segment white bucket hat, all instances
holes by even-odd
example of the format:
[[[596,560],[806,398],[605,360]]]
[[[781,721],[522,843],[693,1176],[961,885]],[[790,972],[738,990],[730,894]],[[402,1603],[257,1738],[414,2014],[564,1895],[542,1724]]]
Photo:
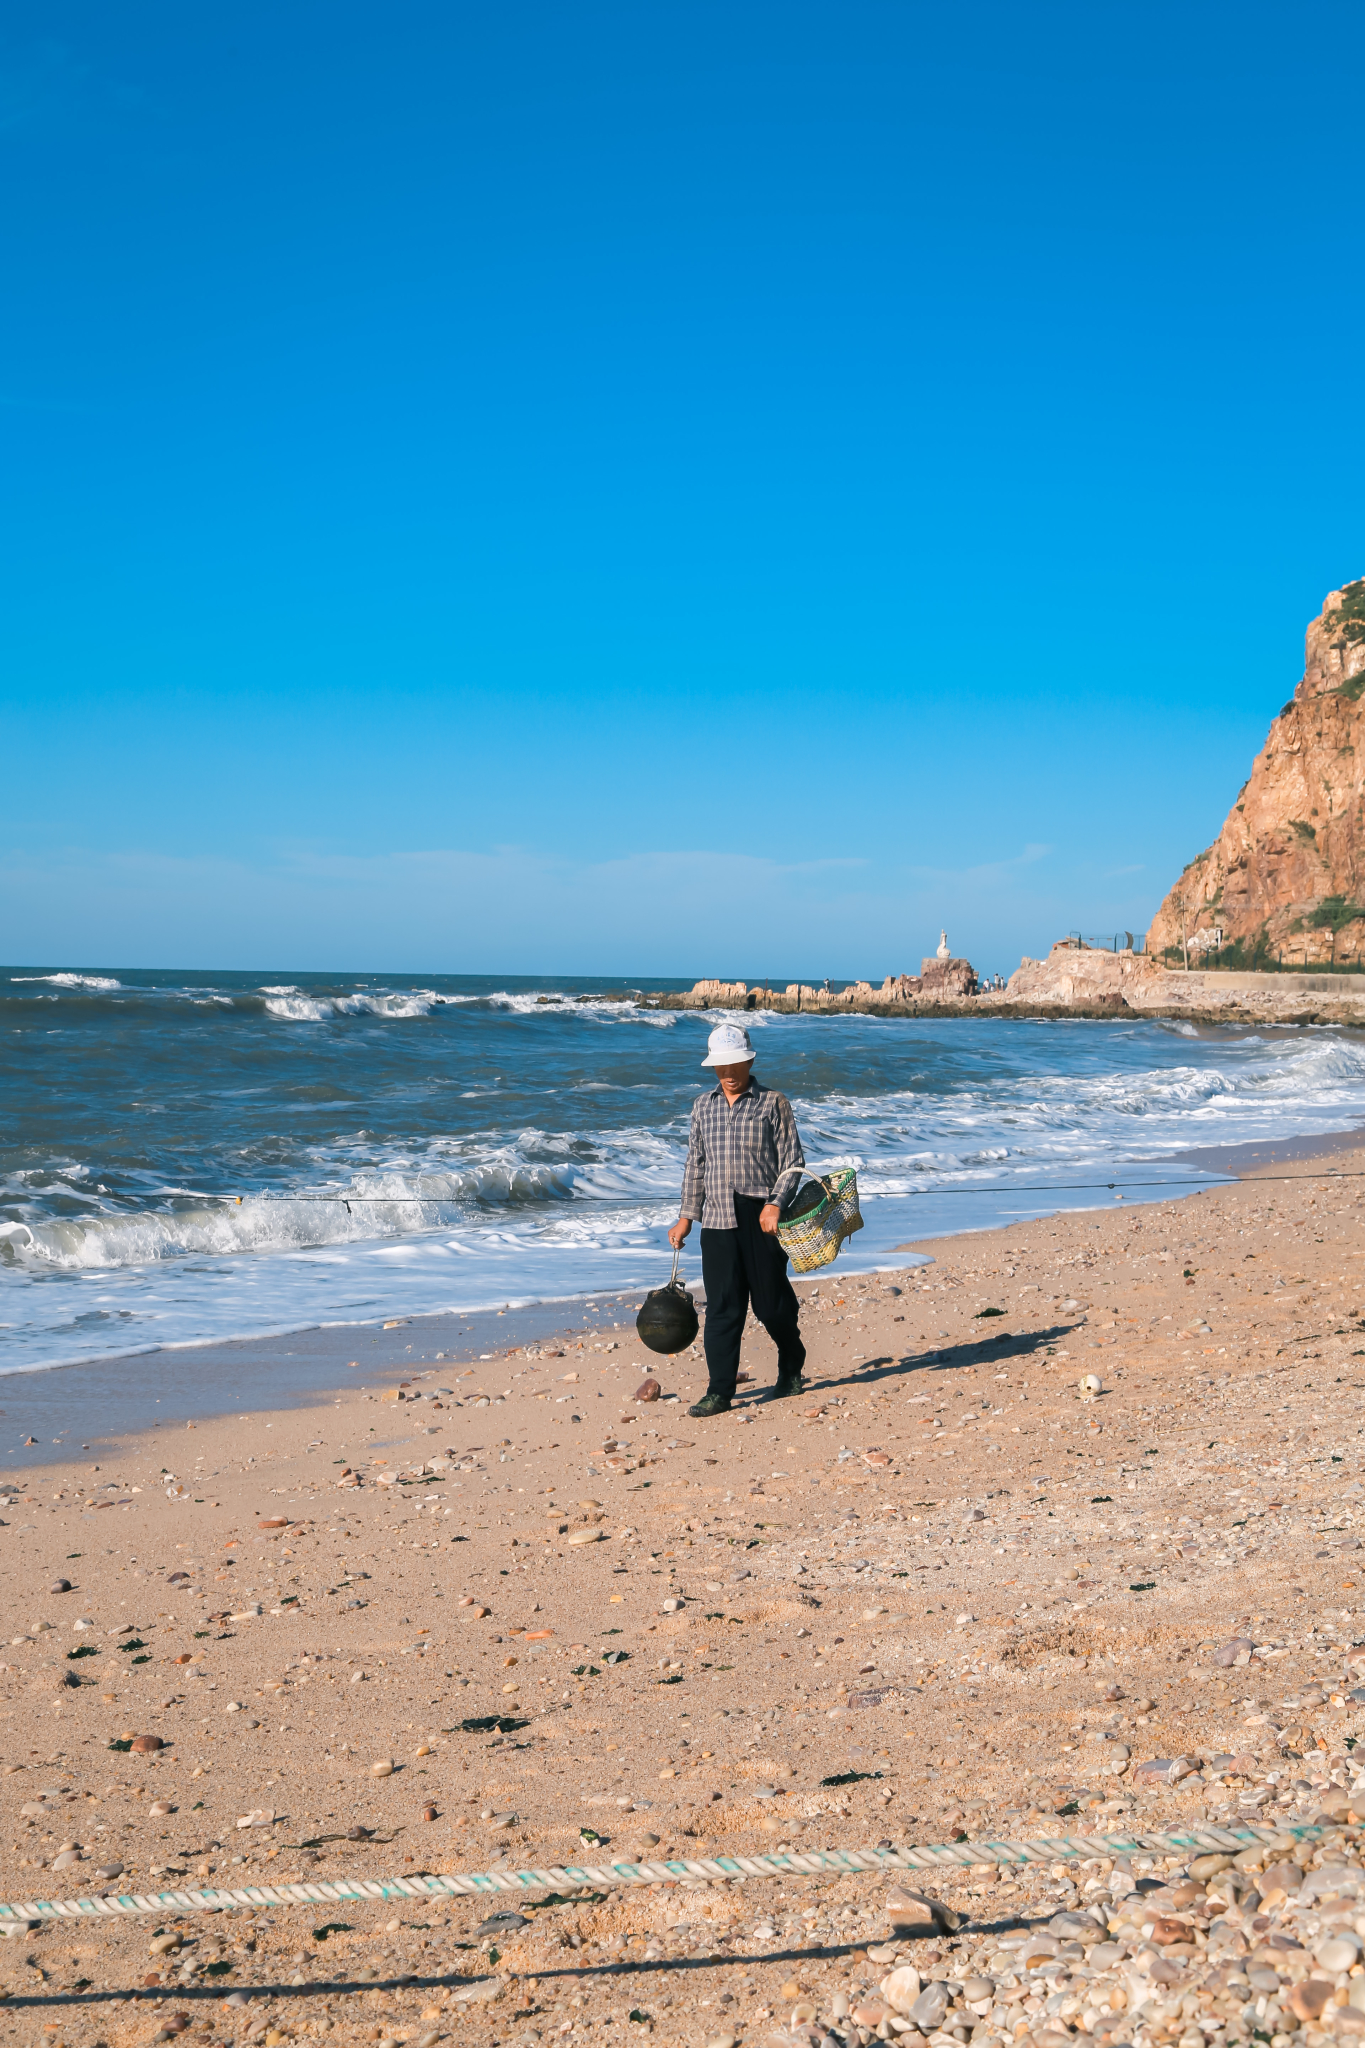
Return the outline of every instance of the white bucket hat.
[[[755,1056],[748,1030],[744,1027],[729,1023],[723,1023],[713,1028],[709,1036],[707,1055],[701,1064],[708,1067],[753,1063]]]

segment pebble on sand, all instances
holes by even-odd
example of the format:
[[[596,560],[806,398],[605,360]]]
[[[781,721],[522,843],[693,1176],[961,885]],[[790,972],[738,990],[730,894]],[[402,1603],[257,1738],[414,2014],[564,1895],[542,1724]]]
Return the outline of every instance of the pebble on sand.
[[[131,1751],[135,1754],[153,1754],[161,1751],[167,1746],[162,1737],[144,1734],[134,1738],[131,1744]]]
[[[653,1402],[659,1399],[662,1391],[660,1382],[651,1376],[645,1379],[636,1390],[633,1399],[642,1402]]]
[[[885,1911],[894,1931],[927,1933],[938,1931],[953,1931],[959,1923],[958,1916],[939,1901],[925,1894],[898,1887],[888,1895]]]
[[[53,1581],[49,1591],[53,1594],[63,1594],[71,1590],[71,1582],[62,1576]]]
[[[919,1971],[908,1965],[895,1968],[882,1981],[880,1987],[881,1994],[897,2013],[906,2016],[921,1992],[922,1983]]]
[[[475,1930],[475,1939],[480,1940],[494,1936],[511,1934],[530,1924],[528,1917],[514,1910],[493,1913],[483,1920]]]
[[[1303,2022],[1314,2022],[1318,2020],[1333,1997],[1335,1987],[1330,1979],[1322,1977],[1310,1977],[1295,1985],[1289,1992],[1288,2003],[1297,2017]]]

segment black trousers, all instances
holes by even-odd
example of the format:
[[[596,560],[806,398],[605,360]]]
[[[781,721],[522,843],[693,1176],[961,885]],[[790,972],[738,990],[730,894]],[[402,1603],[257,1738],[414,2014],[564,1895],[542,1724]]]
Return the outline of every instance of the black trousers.
[[[758,1220],[765,1203],[758,1198],[735,1194],[736,1230],[702,1228],[700,1235],[703,1280],[706,1294],[705,1348],[710,1392],[731,1399],[735,1393],[746,1313],[749,1305],[777,1346],[779,1374],[785,1378],[801,1372],[806,1355],[799,1328],[798,1301],[787,1274],[787,1257],[776,1236],[763,1233]]]

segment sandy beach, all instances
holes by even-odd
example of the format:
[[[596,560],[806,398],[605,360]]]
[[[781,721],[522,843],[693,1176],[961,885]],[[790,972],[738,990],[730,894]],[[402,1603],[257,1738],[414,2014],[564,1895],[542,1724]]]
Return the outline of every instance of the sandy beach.
[[[7,207],[4,926],[0,1009],[0,2048],[1201,2048],[1365,2048],[1365,1113],[1365,599],[1358,487],[1334,452],[1357,370],[1360,144],[1322,80],[1352,76],[1359,10],[972,6],[98,8],[19,13],[2,55]],[[838,1218],[859,1226],[829,1268],[783,1280],[782,1260]]]
[[[1365,1631],[1358,1392],[1365,1343],[1361,1208],[1363,1151],[1245,1166],[1242,1181],[1176,1202],[1112,1206],[904,1248],[932,1263],[802,1284],[809,1395],[769,1405],[770,1343],[750,1329],[740,1405],[709,1423],[685,1414],[705,1382],[700,1357],[651,1361],[625,1313],[436,1362],[426,1322],[385,1330],[306,1405],[162,1419],[111,1448],[31,1446],[0,1507],[9,1599],[3,1686],[4,1895],[11,1900],[222,1883],[718,1853],[1165,1825],[1196,1815],[1347,1813],[1358,1716],[1345,1655]],[[41,1930],[0,1947],[0,1983],[21,2038],[141,2043],[182,2015],[201,2039],[518,2040],[651,2030],[662,2041],[759,2040],[794,2024],[853,2026],[898,1955],[939,1976],[1123,1875],[1055,1864],[1008,1876],[978,1868],[934,1887],[964,1925],[918,1941],[892,1939],[885,1879],[767,1880],[500,1901],[526,1924],[477,1936],[485,1904],[247,1911]],[[988,2003],[973,2041],[1011,2040],[1038,2008]],[[1063,2038],[1125,2040],[1118,1997],[1081,2032]],[[647,1364],[661,1365],[662,1401],[633,1400]],[[1242,1665],[1214,1663],[1219,1646],[1246,1636]],[[1185,1758],[1174,1785],[1143,1763]]]

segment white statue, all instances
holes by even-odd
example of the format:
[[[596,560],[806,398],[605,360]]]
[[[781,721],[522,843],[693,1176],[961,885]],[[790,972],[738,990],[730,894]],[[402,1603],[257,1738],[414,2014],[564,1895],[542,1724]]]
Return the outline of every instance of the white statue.
[[[952,957],[950,948],[945,931],[941,929],[940,940],[937,950],[937,959],[946,960]]]

